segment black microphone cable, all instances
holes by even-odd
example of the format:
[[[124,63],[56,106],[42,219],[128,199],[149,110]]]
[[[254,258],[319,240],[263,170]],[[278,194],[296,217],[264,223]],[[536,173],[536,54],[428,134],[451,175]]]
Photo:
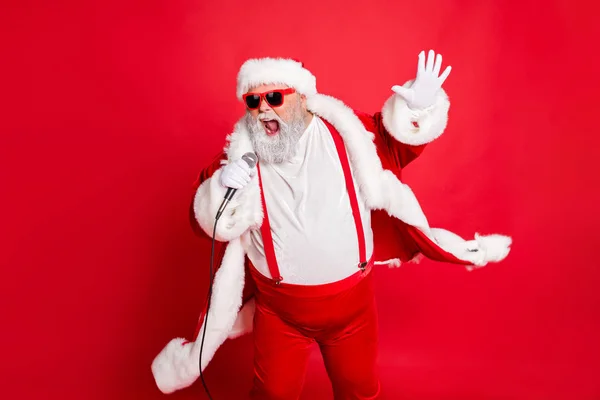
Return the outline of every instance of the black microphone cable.
[[[215,242],[216,228],[220,215],[215,218],[215,223],[213,229],[212,241],[211,248],[211,255],[209,271],[209,285],[207,303],[205,319],[203,332],[201,340],[201,345],[199,359],[199,368],[201,380],[205,391],[209,399],[212,400],[210,393],[205,381],[202,370],[202,355],[206,331],[206,328],[208,324],[208,319],[212,295],[213,277],[214,250],[215,246]]]
[[[208,324],[208,318],[212,296],[213,278],[214,250],[217,223],[229,201],[237,191],[237,189],[229,188],[221,205],[216,215],[213,229],[211,249],[211,257],[209,271],[209,286],[206,313],[203,332],[201,340],[201,345],[199,359],[198,361],[199,365],[200,377],[204,388],[209,400],[213,400],[211,396],[203,376],[202,365],[202,355],[206,332],[206,328]],[[248,165],[251,169],[255,166],[258,160],[257,156],[254,153],[250,152],[243,155],[242,158]]]

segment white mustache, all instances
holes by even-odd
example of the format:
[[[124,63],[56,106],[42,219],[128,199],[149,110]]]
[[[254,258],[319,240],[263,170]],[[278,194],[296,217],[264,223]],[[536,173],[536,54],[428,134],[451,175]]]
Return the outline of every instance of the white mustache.
[[[288,126],[278,115],[274,113],[269,112],[267,113],[259,113],[257,117],[259,121],[268,120],[276,120],[279,124],[279,125],[284,127],[287,128]]]

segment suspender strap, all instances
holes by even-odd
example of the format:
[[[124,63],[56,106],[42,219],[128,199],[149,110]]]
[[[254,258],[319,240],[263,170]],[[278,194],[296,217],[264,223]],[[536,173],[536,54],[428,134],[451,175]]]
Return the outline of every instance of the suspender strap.
[[[349,197],[351,206],[356,228],[359,251],[359,268],[363,270],[367,267],[365,236],[356,193],[356,192],[350,167],[347,152],[342,138],[338,131],[329,123],[327,121],[323,120],[331,133],[335,144],[345,177],[347,190]]]
[[[331,125],[327,121],[323,120],[332,136],[334,141],[345,178],[346,186],[355,223],[359,250],[359,261],[358,268],[364,271],[367,266],[365,237],[354,182],[352,176],[348,157],[343,140],[338,131]],[[272,237],[271,230],[262,181],[260,166],[260,161],[257,165],[257,170],[261,194],[261,198],[264,215],[261,231],[267,264],[273,280],[278,284],[283,280],[279,270]]]
[[[261,225],[261,231],[267,264],[272,278],[276,283],[280,283],[282,280],[278,266],[273,243],[269,218],[266,205],[260,167],[260,161],[257,165],[257,170],[261,195],[262,206],[264,213],[263,222]]]

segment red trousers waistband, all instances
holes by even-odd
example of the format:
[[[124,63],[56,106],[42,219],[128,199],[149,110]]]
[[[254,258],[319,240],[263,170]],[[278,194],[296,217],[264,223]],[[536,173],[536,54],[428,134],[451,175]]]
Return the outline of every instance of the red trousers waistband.
[[[324,284],[314,285],[307,285],[293,284],[282,282],[278,282],[263,275],[249,262],[249,270],[256,284],[258,292],[266,294],[274,294],[281,296],[295,298],[318,298],[331,296],[350,289],[371,273],[373,266],[373,260],[371,258],[363,270],[357,267],[357,272],[339,281]]]
[[[374,285],[372,269],[373,262],[369,262],[364,270],[360,270],[348,277],[336,282],[318,285],[302,285],[279,282],[278,285],[275,281],[264,276],[250,264],[250,269],[256,285],[256,306],[261,312],[275,314],[285,322],[294,326],[306,334],[318,332],[349,324],[374,303]]]

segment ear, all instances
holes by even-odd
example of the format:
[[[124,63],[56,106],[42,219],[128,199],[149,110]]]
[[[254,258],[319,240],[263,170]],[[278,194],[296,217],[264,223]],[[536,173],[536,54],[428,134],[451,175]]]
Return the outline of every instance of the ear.
[[[306,105],[307,101],[306,95],[302,94],[300,95],[301,103],[303,108],[306,109]]]

